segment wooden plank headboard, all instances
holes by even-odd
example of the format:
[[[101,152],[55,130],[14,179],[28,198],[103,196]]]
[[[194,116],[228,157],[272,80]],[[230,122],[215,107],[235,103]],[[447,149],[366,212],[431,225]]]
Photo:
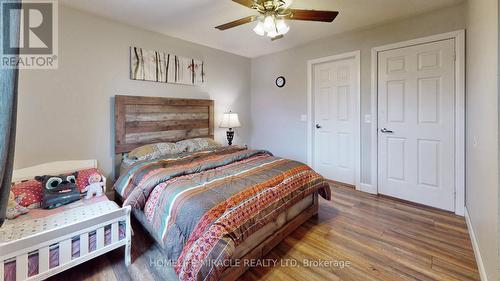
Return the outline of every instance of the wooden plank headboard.
[[[213,138],[214,132],[214,101],[201,99],[187,99],[155,97],[123,96],[117,95],[115,98],[115,154],[128,152],[142,145],[160,142],[174,142],[186,139],[198,137],[208,137]]]

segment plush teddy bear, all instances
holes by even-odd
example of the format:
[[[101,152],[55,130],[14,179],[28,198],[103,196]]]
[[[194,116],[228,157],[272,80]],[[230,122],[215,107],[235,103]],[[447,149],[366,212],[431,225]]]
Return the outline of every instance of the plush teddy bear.
[[[100,174],[98,173],[94,173],[90,175],[88,180],[89,184],[83,190],[83,192],[87,192],[85,198],[86,199],[91,199],[95,193],[96,197],[103,195],[103,192],[104,182],[102,182],[102,178]]]
[[[6,218],[11,220],[16,218],[20,216],[21,215],[28,213],[30,211],[25,207],[19,205],[19,201],[23,199],[21,198],[17,198],[17,201],[14,194],[12,191],[9,194],[9,198],[7,206],[6,214]]]

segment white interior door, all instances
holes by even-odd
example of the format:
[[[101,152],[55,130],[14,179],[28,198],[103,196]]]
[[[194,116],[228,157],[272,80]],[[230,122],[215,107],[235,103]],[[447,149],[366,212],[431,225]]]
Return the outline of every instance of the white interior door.
[[[455,143],[455,60],[454,39],[440,41],[380,52],[378,57],[378,187],[379,193],[443,209],[454,211],[455,181],[454,183]]]
[[[313,138],[314,148],[313,161],[314,169],[326,178],[332,180],[354,185],[356,184],[356,135],[357,117],[358,92],[357,85],[358,67],[354,57],[313,65],[313,96],[315,112],[314,117],[314,131]]]

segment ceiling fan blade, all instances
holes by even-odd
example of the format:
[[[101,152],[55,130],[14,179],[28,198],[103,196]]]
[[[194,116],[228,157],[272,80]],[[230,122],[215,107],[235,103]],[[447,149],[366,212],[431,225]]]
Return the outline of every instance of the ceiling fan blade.
[[[284,38],[284,35],[277,35],[279,36],[272,37],[271,40],[272,41],[278,40]]]
[[[292,13],[290,15],[285,17],[286,19],[293,20],[315,21],[328,22],[332,22],[336,18],[339,13],[340,12],[334,11],[328,11],[308,10],[294,9],[290,9],[288,10]]]
[[[256,16],[250,16],[230,22],[216,27],[214,28],[221,30],[221,31],[225,30],[241,25],[252,22],[253,21],[256,19]]]
[[[233,2],[235,2],[241,5],[245,6],[249,8],[252,8],[253,5],[256,4],[256,1],[252,0],[233,0]]]

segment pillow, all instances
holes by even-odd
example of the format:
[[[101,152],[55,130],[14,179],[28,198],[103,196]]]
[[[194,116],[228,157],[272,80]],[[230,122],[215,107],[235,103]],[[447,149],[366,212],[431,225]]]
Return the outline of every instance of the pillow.
[[[42,202],[42,183],[33,179],[30,180],[14,183],[12,187],[11,186],[11,191],[14,195],[20,206],[26,207],[31,209],[40,207]]]
[[[103,173],[98,169],[96,168],[92,168],[88,169],[80,170],[77,173],[76,180],[76,184],[79,191],[82,192],[85,187],[89,185],[89,178],[91,175],[96,173],[104,177]]]
[[[215,148],[223,146],[212,139],[210,138],[195,138],[193,139],[189,139],[177,142],[176,144],[180,146],[186,147],[188,152],[194,152],[203,150],[211,148]]]
[[[186,146],[179,145],[175,143],[162,142],[164,143],[158,143],[146,145],[137,148],[133,150],[128,154],[128,158],[141,161],[144,160],[148,160],[155,159],[168,154],[176,154],[184,152],[186,150]]]
[[[51,175],[39,176],[35,177],[36,180],[42,183],[42,189],[43,195],[42,204],[42,208],[51,209],[76,201],[80,199],[80,192],[77,187],[76,182],[77,172],[71,174],[56,175],[52,176]]]
[[[9,197],[6,212],[6,218],[11,220],[16,218],[20,216],[21,215],[28,213],[28,209],[20,205],[19,205],[18,201],[15,200],[15,196],[13,192],[12,191],[9,193]]]
[[[42,204],[43,198],[43,194],[42,183],[34,179],[13,183],[11,187],[11,192],[14,193],[15,199],[20,206],[30,208],[28,209],[40,208]],[[103,177],[103,173],[99,169],[93,168],[88,169],[80,170],[76,173],[76,184],[79,191],[80,192],[89,184],[88,180],[90,176],[95,173],[99,173]]]

